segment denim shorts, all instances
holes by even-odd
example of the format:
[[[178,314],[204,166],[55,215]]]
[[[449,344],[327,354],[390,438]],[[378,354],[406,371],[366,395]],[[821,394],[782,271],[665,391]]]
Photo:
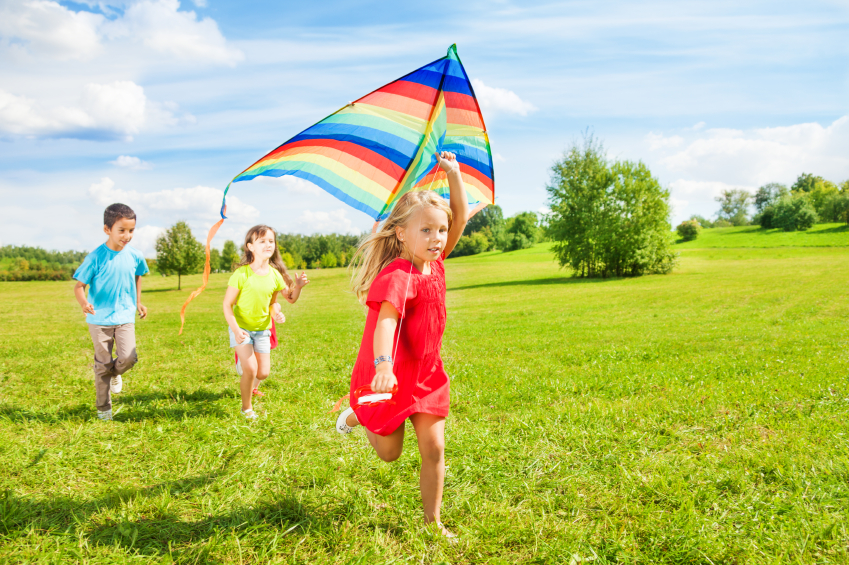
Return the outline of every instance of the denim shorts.
[[[271,338],[271,330],[252,331],[242,330],[247,332],[248,338],[241,343],[237,343],[236,338],[232,330],[228,326],[228,330],[230,341],[230,347],[232,348],[238,345],[253,345],[254,352],[261,353],[270,353],[271,349],[270,336]]]

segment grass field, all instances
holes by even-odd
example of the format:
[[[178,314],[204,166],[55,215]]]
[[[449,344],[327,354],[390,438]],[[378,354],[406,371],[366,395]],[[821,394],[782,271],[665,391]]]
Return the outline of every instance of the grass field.
[[[766,230],[756,226],[750,226],[723,228],[714,228],[703,230],[696,240],[688,242],[679,241],[675,248],[684,249],[715,247],[734,248],[771,247],[849,247],[849,224],[841,223],[815,224],[811,229],[801,232],[787,232],[777,229]]]
[[[447,428],[447,475],[443,520],[461,536],[455,546],[431,537],[421,524],[417,485],[418,455],[410,432],[403,457],[393,465],[377,461],[361,432],[342,439],[333,429],[332,403],[345,392],[364,321],[341,269],[316,271],[299,304],[283,307],[287,315],[257,424],[247,425],[241,417],[220,303],[227,276],[218,274],[190,310],[184,335],[177,336],[179,308],[189,291],[175,291],[175,279],[145,278],[144,300],[152,314],[137,326],[141,362],[125,379],[125,392],[116,398],[114,423],[96,421],[90,368],[91,344],[69,283],[0,283],[0,493],[0,560],[12,563],[758,563],[849,563],[849,248],[682,249],[681,264],[672,275],[601,281],[578,281],[556,267],[545,244],[520,252],[487,254],[448,261],[448,327],[442,352],[452,380],[452,409]],[[195,288],[200,277],[184,277],[184,289]]]

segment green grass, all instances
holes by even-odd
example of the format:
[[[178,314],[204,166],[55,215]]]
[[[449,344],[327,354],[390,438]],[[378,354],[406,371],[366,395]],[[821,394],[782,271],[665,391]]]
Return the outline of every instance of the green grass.
[[[749,248],[772,247],[849,247],[849,225],[844,223],[831,223],[829,224],[818,224],[805,231],[787,232],[777,229],[766,230],[756,226],[750,226],[723,228],[714,228],[702,230],[697,239],[689,242],[678,241],[675,249],[709,248]]]
[[[283,307],[287,317],[260,411],[266,415],[253,426],[242,421],[220,303],[227,275],[215,275],[206,293],[192,304],[183,336],[177,336],[179,306],[200,277],[186,277],[179,293],[172,278],[146,278],[144,299],[152,314],[137,326],[141,363],[125,378],[125,393],[116,397],[116,421],[108,424],[94,419],[90,342],[69,283],[0,283],[0,493],[0,555],[6,563],[569,563],[575,556],[599,563],[849,563],[849,301],[849,250],[835,248],[731,249],[682,250],[681,266],[671,275],[600,281],[575,280],[556,267],[545,244],[520,252],[487,254],[448,261],[448,327],[442,352],[452,381],[452,409],[447,428],[447,474],[443,521],[462,536],[455,546],[431,538],[422,527],[417,486],[418,458],[411,432],[402,458],[392,465],[377,461],[361,432],[343,439],[334,432],[329,407],[345,392],[364,323],[362,311],[347,290],[343,269],[316,271],[299,304]]]

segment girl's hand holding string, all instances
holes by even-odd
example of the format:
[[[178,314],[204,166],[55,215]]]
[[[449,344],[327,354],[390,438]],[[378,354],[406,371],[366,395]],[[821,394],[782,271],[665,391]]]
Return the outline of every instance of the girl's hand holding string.
[[[371,388],[374,393],[386,393],[391,392],[393,388],[397,385],[397,380],[392,370],[392,365],[389,361],[384,361],[377,366],[375,376],[371,383]]]
[[[435,153],[439,167],[448,174],[453,174],[451,173],[460,174],[459,164],[454,153],[445,151]]]

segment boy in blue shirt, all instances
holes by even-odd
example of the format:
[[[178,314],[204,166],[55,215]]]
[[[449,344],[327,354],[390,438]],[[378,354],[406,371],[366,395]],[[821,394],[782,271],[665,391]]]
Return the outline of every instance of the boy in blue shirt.
[[[134,326],[136,312],[144,319],[148,311],[140,302],[141,289],[140,277],[150,271],[141,252],[128,245],[134,234],[136,219],[134,211],[128,206],[118,203],[108,206],[104,213],[104,231],[108,237],[107,241],[88,255],[73,276],[77,283],[74,290],[76,298],[86,316],[94,346],[94,368],[97,414],[101,420],[112,420],[111,393],[120,393],[122,388],[122,375],[137,363]],[[111,357],[114,343],[117,358]],[[86,285],[90,285],[88,299],[86,293]]]

